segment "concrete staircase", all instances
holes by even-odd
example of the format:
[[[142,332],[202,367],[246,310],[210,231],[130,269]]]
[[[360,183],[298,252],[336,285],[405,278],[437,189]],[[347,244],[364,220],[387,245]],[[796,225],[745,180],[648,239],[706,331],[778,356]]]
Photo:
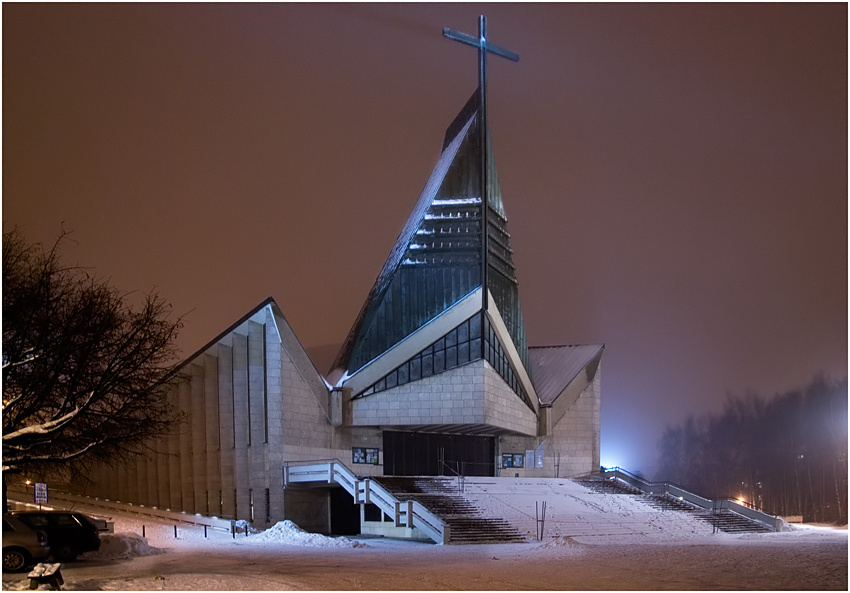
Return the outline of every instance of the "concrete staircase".
[[[590,478],[574,481],[596,492],[608,494],[621,494],[632,495],[645,504],[658,510],[689,513],[720,531],[728,533],[764,533],[774,531],[764,524],[723,508],[708,510],[667,493],[657,494],[648,494],[633,486],[617,479]]]
[[[589,478],[587,479],[573,479],[572,481],[598,493],[609,494],[629,494],[640,495],[644,493],[637,488],[618,480],[595,478]]]
[[[469,501],[458,491],[455,480],[436,477],[380,477],[375,480],[400,500],[415,500],[444,521],[450,528],[450,544],[521,543],[526,541],[522,534],[514,527],[502,518],[485,516],[483,510]]]

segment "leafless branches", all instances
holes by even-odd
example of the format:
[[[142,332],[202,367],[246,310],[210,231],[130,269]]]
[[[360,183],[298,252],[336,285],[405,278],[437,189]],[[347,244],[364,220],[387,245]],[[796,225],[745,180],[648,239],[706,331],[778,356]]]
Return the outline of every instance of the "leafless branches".
[[[164,433],[177,416],[166,396],[168,378],[176,363],[175,337],[183,321],[168,319],[172,308],[155,293],[144,295],[140,306],[130,307],[128,296],[80,268],[63,266],[59,257],[60,244],[68,238],[64,232],[49,251],[27,243],[18,230],[3,235],[3,471],[37,468],[43,471],[72,462],[108,459],[136,452],[145,439]]]

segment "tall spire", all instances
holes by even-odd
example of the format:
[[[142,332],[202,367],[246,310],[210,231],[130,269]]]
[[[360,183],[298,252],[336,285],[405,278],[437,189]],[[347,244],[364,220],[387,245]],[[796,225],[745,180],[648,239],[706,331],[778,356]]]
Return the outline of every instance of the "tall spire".
[[[479,86],[446,130],[442,153],[349,333],[333,366],[343,375],[336,384],[349,386],[357,398],[483,359],[490,363],[514,392],[532,409],[536,409],[536,394],[530,379],[528,352],[509,233],[486,118],[486,53],[492,53],[516,61],[519,56],[486,40],[486,21],[481,17],[479,38],[448,30],[443,35],[479,49]]]
[[[515,62],[519,60],[519,54],[489,42],[486,37],[486,19],[485,15],[479,15],[479,38],[444,27],[443,35],[448,38],[478,48],[478,102],[479,106],[478,143],[481,148],[481,157],[480,167],[482,199],[481,204],[481,222],[483,231],[481,243],[482,257],[482,283],[483,287],[488,287],[488,210],[490,202],[490,165],[488,156],[489,152],[486,91],[486,60],[488,52]],[[487,289],[482,292],[482,305],[485,311],[488,307],[488,300]]]

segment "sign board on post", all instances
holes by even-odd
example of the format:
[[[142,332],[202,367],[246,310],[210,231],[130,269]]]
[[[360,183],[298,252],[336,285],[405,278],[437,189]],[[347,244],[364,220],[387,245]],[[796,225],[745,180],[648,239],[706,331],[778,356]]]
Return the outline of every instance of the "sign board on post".
[[[48,485],[45,483],[34,483],[34,502],[37,504],[48,504]]]

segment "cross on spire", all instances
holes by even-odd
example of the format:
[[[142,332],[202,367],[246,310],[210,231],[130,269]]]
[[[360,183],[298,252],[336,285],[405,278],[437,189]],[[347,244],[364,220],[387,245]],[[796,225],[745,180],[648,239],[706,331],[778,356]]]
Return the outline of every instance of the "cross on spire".
[[[479,98],[478,139],[481,157],[480,166],[481,200],[482,285],[483,301],[483,307],[486,311],[488,304],[488,234],[489,182],[489,167],[487,135],[488,134],[486,100],[486,57],[488,52],[515,62],[519,60],[519,54],[489,42],[486,37],[486,19],[485,15],[479,15],[479,33],[478,38],[468,34],[444,28],[443,33],[444,37],[478,48],[478,67],[479,83],[478,90]]]
[[[490,52],[515,62],[519,60],[519,55],[514,52],[487,41],[486,36],[486,17],[482,15],[479,18],[479,37],[476,38],[471,35],[453,30],[448,28],[443,28],[443,36],[478,48],[480,52]]]

